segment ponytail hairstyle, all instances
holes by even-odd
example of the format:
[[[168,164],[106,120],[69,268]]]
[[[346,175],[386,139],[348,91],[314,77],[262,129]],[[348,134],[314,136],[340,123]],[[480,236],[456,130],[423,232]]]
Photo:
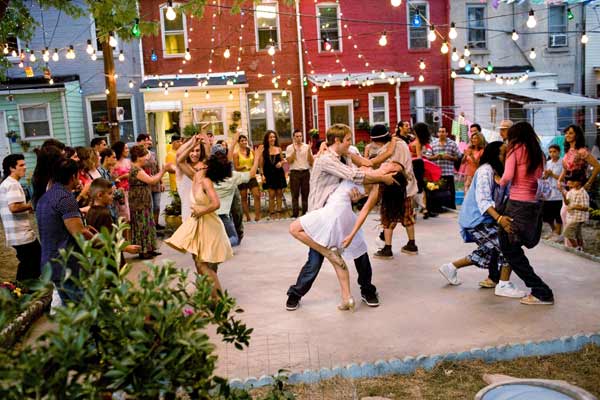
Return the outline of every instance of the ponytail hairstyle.
[[[527,154],[527,173],[532,174],[543,164],[544,155],[540,145],[539,140],[532,125],[525,121],[514,124],[508,131],[508,144],[507,157],[519,146],[524,146]]]

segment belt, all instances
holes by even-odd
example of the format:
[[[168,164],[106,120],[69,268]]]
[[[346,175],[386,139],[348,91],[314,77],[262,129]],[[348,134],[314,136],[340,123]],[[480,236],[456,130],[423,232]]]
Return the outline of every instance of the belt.
[[[310,170],[308,169],[291,169],[290,172],[306,172],[304,171],[308,172]]]

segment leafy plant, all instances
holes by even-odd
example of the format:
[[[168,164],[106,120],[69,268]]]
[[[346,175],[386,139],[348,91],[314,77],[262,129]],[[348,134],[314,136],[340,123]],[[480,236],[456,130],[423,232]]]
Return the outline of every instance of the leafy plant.
[[[231,389],[225,379],[213,375],[217,358],[206,331],[208,325],[214,325],[222,340],[233,344],[238,349],[248,346],[251,330],[235,318],[235,313],[242,312],[227,293],[221,293],[217,299],[211,297],[212,283],[204,277],[198,276],[190,283],[185,272],[170,263],[159,265],[147,265],[148,269],[140,274],[136,282],[129,281],[130,264],[119,269],[122,251],[126,244],[123,233],[127,226],[122,224],[109,233],[104,227],[94,242],[78,238],[79,252],[60,250],[63,263],[71,254],[77,258],[81,266],[80,277],[73,280],[84,292],[81,301],[59,309],[51,320],[56,326],[31,344],[19,349],[0,350],[0,398],[7,400],[29,398],[94,399],[119,392],[141,399],[173,399],[182,395],[195,399],[249,399],[245,391]],[[39,286],[49,287],[50,269],[45,268]]]
[[[194,124],[188,124],[190,125],[186,125],[183,130],[183,136],[187,137],[191,137],[199,133],[200,133],[200,128],[198,125]]]
[[[235,122],[240,121],[242,116],[241,112],[239,111],[233,111],[232,114],[232,120]]]
[[[600,220],[600,209],[591,209],[590,212],[590,217],[595,220]]]
[[[165,207],[164,213],[165,215],[169,215],[176,216],[181,215],[181,199],[179,193],[176,191],[171,191],[170,190],[169,195],[172,199],[171,203]]]

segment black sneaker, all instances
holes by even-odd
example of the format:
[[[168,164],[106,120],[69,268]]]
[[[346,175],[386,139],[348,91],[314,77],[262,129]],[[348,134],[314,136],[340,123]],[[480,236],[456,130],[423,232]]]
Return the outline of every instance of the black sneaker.
[[[379,235],[379,239],[384,242],[385,242],[385,240],[384,231],[381,231]]]
[[[362,301],[370,307],[377,307],[380,305],[378,295],[375,291],[375,293],[369,294],[361,294],[361,297]]]
[[[418,253],[418,247],[413,243],[408,242],[403,248],[402,246],[401,252],[406,254],[413,255],[417,255]]]
[[[393,253],[390,247],[383,247],[373,254],[373,255],[375,258],[384,259],[392,259],[393,257]]]
[[[300,297],[297,296],[292,294],[288,296],[288,298],[286,302],[286,310],[291,311],[293,311],[299,308]]]

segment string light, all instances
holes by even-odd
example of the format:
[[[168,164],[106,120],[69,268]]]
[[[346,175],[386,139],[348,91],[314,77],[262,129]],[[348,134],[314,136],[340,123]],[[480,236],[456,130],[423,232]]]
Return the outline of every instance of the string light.
[[[119,75],[115,73],[113,76],[116,81],[119,77]]]
[[[110,94],[110,90],[108,89],[109,88],[105,89],[105,94],[108,95]]]
[[[421,20],[420,13],[418,12],[413,16],[412,23],[413,27],[417,27],[417,28],[421,26],[422,21]]]
[[[398,7],[402,4],[402,0],[391,0],[391,5],[394,7]]]
[[[467,64],[466,63],[465,70],[467,73],[471,72],[472,68],[472,64],[470,60],[469,61]]]
[[[223,54],[223,56],[225,59],[229,59],[231,55],[230,48],[228,45]]]
[[[463,56],[461,56],[459,62],[459,66],[460,68],[464,68],[466,66],[465,57]]]
[[[586,32],[583,32],[582,36],[581,37],[581,43],[583,44],[587,44],[589,40],[588,36],[587,36]]]
[[[274,56],[276,51],[275,47],[272,45],[270,45],[268,49],[268,51],[267,51],[269,56]],[[326,42],[327,44],[329,43],[327,42]]]
[[[537,56],[534,48],[531,48],[529,55],[529,58],[532,60],[536,58],[536,56]]]
[[[456,47],[454,47],[452,53],[451,57],[453,62],[458,62],[460,57],[459,56]]]
[[[52,56],[52,59],[54,62],[58,62],[59,60],[59,56],[57,47],[56,49],[55,47],[54,52]]]
[[[422,83],[422,81],[423,83],[425,79],[423,75],[421,73],[418,78],[418,81]]]
[[[458,34],[457,33],[456,26],[454,22],[452,22],[450,26],[450,28],[448,34],[449,39],[453,40],[457,38]]]
[[[449,47],[447,42],[443,42],[442,46],[441,47],[441,53],[443,54],[447,54],[449,51]]]
[[[90,55],[94,52],[94,49],[92,45],[92,41],[89,39],[87,41],[86,52],[89,56]]]
[[[158,57],[154,49],[152,49],[151,52],[151,61],[156,62],[158,59]]]
[[[317,87],[315,86],[313,86],[311,90],[312,93],[317,93]]]
[[[435,30],[435,26],[432,24],[430,27],[430,29],[428,35],[428,40],[429,42],[433,42],[436,40],[437,36]]]
[[[114,48],[117,47],[117,43],[118,45],[116,38],[114,36],[113,32],[110,32],[109,35],[109,45]]]
[[[253,96],[254,99],[259,99],[259,97],[260,97],[258,92],[255,92]]]
[[[210,99],[210,95],[209,91],[206,91],[205,98],[205,99],[209,100]]]
[[[73,45],[70,45],[66,55],[67,60],[68,59],[75,59],[76,55],[75,54]]]
[[[419,63],[419,67],[421,70],[425,70],[426,69],[426,65],[423,59],[420,59]]]
[[[128,86],[130,87],[128,88],[133,88],[134,86],[134,82],[131,80],[129,80]]]
[[[530,9],[528,18],[526,24],[528,28],[533,29],[537,24],[537,23],[533,9]]]
[[[568,20],[572,20],[574,19],[574,15],[570,7],[569,9],[568,7],[567,12],[567,16]]]
[[[94,50],[91,56],[91,60],[96,61],[97,59],[97,54],[95,50]]]
[[[176,14],[175,10],[173,8],[173,2],[170,0],[168,1],[167,10],[165,14],[166,18],[171,21],[175,20],[177,15]]]
[[[488,81],[492,80],[491,79],[491,75],[490,74],[486,74],[485,76],[485,80]]]
[[[55,84],[54,83],[54,81],[52,77],[50,78],[48,83],[51,85]]]
[[[452,70],[451,75],[450,75],[452,79],[454,79],[458,76],[457,75],[456,71]]]
[[[37,59],[33,50],[30,51],[29,61],[31,62],[35,62],[36,60]]]
[[[186,48],[185,55],[184,53],[184,58],[186,61],[190,61],[191,59],[191,55],[189,49],[190,48]]]
[[[512,37],[511,35],[513,41],[517,41],[519,39],[519,35],[518,34],[515,29],[514,31],[513,29],[512,33]]]
[[[229,100],[233,100],[234,99],[233,92],[231,91],[229,91],[229,95],[228,96]]]
[[[493,72],[494,67],[493,66],[491,62],[492,61],[488,61],[487,66],[487,68],[486,68],[489,73]]]
[[[5,47],[3,49],[3,54],[6,55],[10,52],[9,51],[8,44],[5,44]]]
[[[135,18],[133,28],[132,26],[131,32],[134,37],[138,38],[141,36],[141,32],[139,24],[139,18]]]
[[[125,60],[125,59],[124,55],[123,50],[120,50],[119,54],[118,59],[120,62],[124,62]]]
[[[185,89],[184,93],[184,97],[187,98],[189,97],[189,93],[188,89]]]
[[[168,85],[166,85],[163,93],[164,93],[165,96],[168,96],[169,92],[168,89]]]
[[[46,47],[45,50],[42,51],[42,58],[45,63],[49,62],[50,56],[48,47]]]
[[[20,61],[18,65],[19,68],[23,68],[24,66],[24,65],[23,61]]]
[[[387,40],[387,36],[385,30],[380,37],[378,42],[380,46],[384,47],[385,46],[386,46],[388,42]]]
[[[468,45],[465,45],[464,49],[464,53],[463,53],[466,58],[470,57],[471,53],[469,49]]]
[[[481,70],[478,64],[476,64],[474,68],[474,74],[479,75],[479,74],[481,71]]]

